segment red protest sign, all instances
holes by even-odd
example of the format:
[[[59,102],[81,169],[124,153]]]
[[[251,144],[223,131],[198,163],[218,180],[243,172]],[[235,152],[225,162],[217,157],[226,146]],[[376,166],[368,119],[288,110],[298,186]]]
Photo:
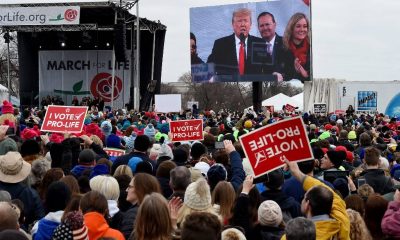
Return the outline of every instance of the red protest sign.
[[[103,150],[110,156],[114,157],[118,157],[121,156],[125,154],[125,150],[121,149],[113,148],[104,148]]]
[[[288,112],[294,112],[295,111],[295,107],[289,104],[287,104],[286,103],[285,108]]]
[[[346,112],[343,110],[335,110],[335,114],[338,115],[345,115]]]
[[[192,120],[188,120],[172,121],[170,123],[170,128],[171,136],[173,142],[184,141],[188,141],[203,140],[203,123],[202,119],[196,119]]]
[[[255,178],[280,167],[284,164],[284,160],[287,159],[290,161],[303,161],[313,159],[313,155],[311,147],[309,143],[303,121],[301,117],[295,117],[297,118],[286,119],[256,130],[240,137],[240,141],[245,153],[254,173]]]
[[[55,132],[62,132],[77,133],[81,132],[84,124],[85,115],[88,108],[85,106],[65,106],[49,105],[47,109],[46,114],[40,131]]]

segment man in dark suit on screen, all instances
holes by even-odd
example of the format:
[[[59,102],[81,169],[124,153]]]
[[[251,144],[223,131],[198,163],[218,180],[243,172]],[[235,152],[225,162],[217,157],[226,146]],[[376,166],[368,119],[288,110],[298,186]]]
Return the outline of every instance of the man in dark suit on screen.
[[[290,58],[289,52],[285,49],[282,41],[282,37],[276,33],[276,22],[273,14],[266,12],[261,12],[257,18],[258,28],[260,35],[265,42],[266,57],[263,64],[262,71],[263,74],[272,74],[276,76],[278,82],[285,80],[289,80],[291,79],[286,79],[289,66],[287,63]]]
[[[261,74],[261,65],[257,64],[253,64],[252,60],[253,48],[253,43],[258,42],[266,42],[260,38],[249,35],[252,22],[251,19],[251,11],[246,8],[242,8],[233,12],[232,20],[233,34],[216,40],[211,53],[208,58],[207,63],[215,63],[215,73],[218,81],[223,78],[232,81],[246,81],[246,75],[251,74]]]

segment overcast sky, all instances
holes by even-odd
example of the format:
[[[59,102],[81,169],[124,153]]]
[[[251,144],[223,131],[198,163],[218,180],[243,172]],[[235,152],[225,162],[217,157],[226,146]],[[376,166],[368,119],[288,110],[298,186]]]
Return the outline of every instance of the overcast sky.
[[[312,4],[313,61],[314,77],[319,78],[333,78],[351,80],[385,81],[394,80],[400,80],[400,48],[399,44],[400,30],[398,15],[400,11],[400,0],[315,0]],[[189,43],[189,8],[198,7],[248,2],[235,0],[141,0],[140,5],[139,15],[150,20],[160,20],[167,28],[164,52],[162,82],[175,82],[184,73],[190,70]],[[135,15],[136,7],[132,11]]]

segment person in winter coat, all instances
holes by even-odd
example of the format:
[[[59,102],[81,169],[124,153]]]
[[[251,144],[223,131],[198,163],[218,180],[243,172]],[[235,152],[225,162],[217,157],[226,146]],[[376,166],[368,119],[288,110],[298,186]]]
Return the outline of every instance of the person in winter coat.
[[[46,194],[46,211],[48,212],[46,216],[34,224],[31,233],[34,240],[48,240],[52,239],[53,233],[56,228],[60,225],[64,210],[69,202],[71,198],[71,192],[68,187],[64,182],[59,181],[51,183]]]
[[[132,179],[128,186],[126,190],[127,196],[126,200],[132,204],[131,208],[125,212],[124,217],[121,224],[121,231],[127,240],[134,229],[134,225],[137,214],[139,207],[143,200],[146,195],[154,192],[161,193],[160,185],[155,177],[151,175],[144,173],[138,173]]]
[[[400,238],[400,191],[398,190],[397,189],[394,195],[394,201],[390,202],[382,220],[381,226],[382,230],[383,233],[387,235],[396,239]]]
[[[35,190],[25,184],[24,185],[24,180],[29,176],[31,169],[31,165],[25,161],[22,157],[20,153],[16,152],[8,152],[7,154],[0,156],[0,190],[5,190],[10,194],[12,199],[20,199],[24,205],[24,209],[23,213],[25,217],[25,224],[21,226],[24,230],[28,230],[28,225],[33,223],[35,220],[39,220],[45,216],[45,212],[42,203],[38,194]]]
[[[306,175],[300,171],[296,162],[289,162],[287,159],[286,162],[292,174],[298,181],[302,182],[303,188],[306,192],[301,205],[302,212],[310,220],[314,221],[316,228],[316,239],[331,239],[348,240],[350,232],[350,221],[346,211],[346,207],[345,203],[338,194],[337,194],[330,188],[320,181]],[[282,239],[286,239],[285,235]]]
[[[267,189],[261,193],[261,200],[263,201],[267,200],[271,200],[279,204],[280,208],[282,212],[284,221],[286,222],[293,218],[300,216],[302,216],[300,204],[292,197],[286,195],[282,190],[282,186],[284,182],[284,174],[282,169],[278,169],[266,174],[264,184]]]
[[[90,191],[83,196],[80,202],[80,208],[84,216],[84,222],[88,229],[88,233],[89,239],[98,239],[104,237],[104,238],[108,237],[117,240],[125,240],[125,238],[121,232],[117,230],[110,227],[107,222],[106,219],[109,213],[108,210],[108,206],[106,198],[100,193],[96,191]]]
[[[115,229],[120,230],[123,218],[123,214],[118,207],[118,201],[120,194],[120,190],[118,182],[113,176],[100,175],[95,177],[90,180],[90,186],[91,190],[97,191],[106,197],[108,206],[109,214],[110,218],[108,220],[109,226]]]
[[[249,210],[250,199],[249,194],[251,189],[254,188],[253,180],[253,176],[249,175],[246,178],[243,184],[243,188],[236,202],[236,206],[234,207],[235,215],[235,223],[244,228],[246,235],[246,239],[259,240],[280,240],[284,232],[284,228],[283,215],[281,210],[279,206],[275,201],[269,200],[262,202],[258,209],[257,213],[258,217],[258,223],[254,225],[251,218]]]

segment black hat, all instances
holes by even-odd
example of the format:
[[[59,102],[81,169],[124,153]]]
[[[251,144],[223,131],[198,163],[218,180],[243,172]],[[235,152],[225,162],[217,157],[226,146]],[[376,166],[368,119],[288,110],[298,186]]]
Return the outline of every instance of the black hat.
[[[343,162],[346,158],[346,152],[342,151],[337,151],[331,150],[327,152],[328,157],[330,161],[331,161],[335,168],[339,168],[342,164]]]
[[[89,149],[85,149],[81,151],[79,155],[79,162],[82,163],[93,163],[95,159],[95,152],[94,154],[93,150]]]
[[[284,174],[281,168],[280,168],[266,174],[265,177],[264,185],[268,188],[271,189],[278,189],[283,185],[284,181]]]

